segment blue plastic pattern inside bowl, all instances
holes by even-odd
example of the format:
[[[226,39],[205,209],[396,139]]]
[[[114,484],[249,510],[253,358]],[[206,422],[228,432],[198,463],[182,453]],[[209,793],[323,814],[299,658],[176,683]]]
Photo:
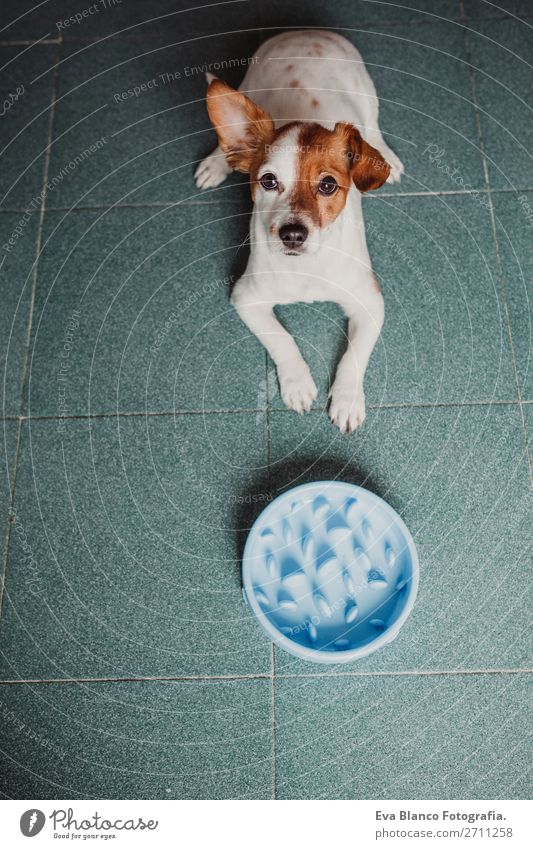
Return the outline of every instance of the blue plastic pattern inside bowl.
[[[395,638],[414,605],[418,586],[418,558],[414,542],[402,519],[385,501],[364,488],[338,481],[303,484],[280,495],[261,513],[249,533],[243,557],[244,596],[262,626],[276,644],[299,658],[319,663],[347,662],[369,655]]]

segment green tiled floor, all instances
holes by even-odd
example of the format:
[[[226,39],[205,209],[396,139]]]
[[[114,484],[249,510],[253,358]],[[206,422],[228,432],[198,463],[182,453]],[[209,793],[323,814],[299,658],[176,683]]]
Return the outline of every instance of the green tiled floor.
[[[533,696],[530,675],[480,674],[399,678],[385,677],[304,678],[282,679],[277,683],[276,697],[277,787],[280,798],[438,799],[459,798],[530,798],[529,761],[524,743],[531,736],[525,707]]]
[[[272,765],[271,687],[269,681],[257,679],[208,682],[166,682],[77,684],[4,687],[0,694],[0,712],[3,729],[1,792],[10,797],[26,798],[30,789],[35,798],[262,798],[270,796]]]
[[[18,416],[21,411],[21,391],[28,338],[28,329],[34,274],[35,249],[39,220],[39,211],[35,210],[30,213],[4,213],[0,215],[0,241],[3,259],[0,269],[0,285],[2,301],[2,309],[0,313],[0,336],[2,343],[0,354],[0,363],[2,378],[2,416]]]
[[[181,1],[123,2],[63,28],[56,23],[73,13],[66,0],[38,5],[7,0],[0,48],[5,96],[25,87],[4,115],[0,256],[3,463],[0,477],[4,591],[0,619],[0,795],[15,798],[522,798],[528,796],[532,648],[528,620],[531,607],[533,388],[530,363],[533,194],[527,109],[531,83],[526,37],[531,13],[523,0],[423,0],[400,4],[344,0],[331,4],[282,0],[224,3],[209,13]],[[314,410],[302,419],[283,409],[273,367],[228,303],[228,289],[244,268],[250,203],[245,179],[234,175],[221,187],[200,196],[192,179],[193,164],[212,147],[214,136],[205,111],[202,64],[248,57],[260,42],[286,26],[336,27],[359,46],[377,84],[384,133],[406,162],[403,181],[364,201],[368,243],[386,300],[386,322],[366,376],[367,422],[349,438],[330,426],[324,407],[345,331],[341,310],[330,303],[282,308],[279,315],[300,343],[321,391]],[[384,651],[355,665],[326,669],[296,661],[268,643],[241,598],[240,559],[247,530],[271,494],[301,481],[333,477],[359,482],[389,500],[413,531],[421,559],[421,581],[416,607],[397,640]],[[155,78],[156,83],[136,95],[116,97]],[[240,71],[235,66],[220,75],[237,85]]]
[[[281,412],[270,415],[272,477],[274,492],[313,479],[341,478],[368,486],[396,507],[412,530],[423,564],[417,606],[396,641],[386,650],[357,663],[357,671],[447,670],[527,667],[531,657],[532,643],[528,622],[533,596],[529,580],[533,542],[531,511],[533,506],[524,449],[524,436],[519,411],[515,405],[476,406],[464,407],[373,410],[357,442],[345,439],[331,428],[322,414],[299,419]],[[305,673],[308,665],[276,650],[276,671]]]
[[[493,187],[518,189],[531,188],[531,149],[533,142],[533,131],[528,117],[533,105],[533,96],[531,90],[531,39],[527,37],[531,29],[519,20],[507,20],[475,22],[469,35],[471,60],[474,67],[481,124],[491,183]],[[509,122],[511,113],[514,119]]]
[[[50,111],[54,93],[54,68],[58,55],[58,48],[48,44],[36,45],[23,48],[13,45],[0,46],[0,66],[2,70],[2,93],[0,110],[2,114],[2,134],[1,141],[2,167],[0,173],[0,209],[10,208],[39,209],[41,193],[43,189],[43,170],[50,129]]]
[[[533,192],[497,193],[494,200],[499,248],[502,259],[504,280],[512,330],[512,335],[521,393],[523,400],[533,400],[533,366],[532,353],[533,331],[532,314],[533,292]]]
[[[43,231],[43,251],[36,294],[25,403],[27,411],[33,415],[58,415],[59,385],[64,388],[64,402],[70,414],[180,410],[256,409],[259,384],[264,377],[265,355],[259,344],[251,338],[228,301],[228,290],[245,255],[239,247],[246,235],[248,215],[227,203],[170,208],[133,208],[48,214]]]

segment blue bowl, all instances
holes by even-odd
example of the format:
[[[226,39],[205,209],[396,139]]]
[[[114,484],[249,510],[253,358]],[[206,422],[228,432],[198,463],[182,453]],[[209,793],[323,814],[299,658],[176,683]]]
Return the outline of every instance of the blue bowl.
[[[325,481],[301,485],[280,495],[261,513],[249,533],[243,557],[243,594],[260,624],[277,645],[299,658],[318,663],[336,663],[356,660],[382,648],[394,639],[411,611],[417,594],[419,574],[418,557],[414,542],[402,519],[385,501],[364,488],[338,481]]]

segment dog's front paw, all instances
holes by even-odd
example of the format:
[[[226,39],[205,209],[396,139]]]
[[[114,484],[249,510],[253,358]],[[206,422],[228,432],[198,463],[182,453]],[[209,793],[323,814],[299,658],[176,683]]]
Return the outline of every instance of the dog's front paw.
[[[304,362],[301,367],[292,368],[291,370],[279,370],[278,374],[280,385],[281,396],[286,406],[291,409],[301,414],[310,411],[313,402],[317,397],[317,389],[308,367]]]
[[[350,433],[358,427],[364,422],[366,414],[364,393],[362,389],[356,390],[352,387],[335,383],[332,388],[330,394],[331,399],[329,409],[329,415],[331,420],[339,429],[343,433]]]
[[[194,175],[197,187],[201,189],[213,188],[221,184],[230,172],[231,170],[227,164],[224,155],[216,151],[204,159],[199,165]]]

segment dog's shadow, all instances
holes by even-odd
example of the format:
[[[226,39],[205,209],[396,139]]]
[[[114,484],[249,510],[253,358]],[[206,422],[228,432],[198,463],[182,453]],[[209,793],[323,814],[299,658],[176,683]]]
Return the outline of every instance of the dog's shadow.
[[[384,488],[379,486],[370,473],[360,466],[351,462],[347,463],[338,458],[323,455],[319,458],[303,456],[287,463],[278,463],[260,476],[236,498],[236,505],[233,518],[233,524],[235,536],[235,556],[240,580],[242,580],[241,571],[242,558],[247,537],[252,526],[264,508],[275,498],[294,486],[315,481],[329,481],[338,480],[364,487],[380,496]]]

